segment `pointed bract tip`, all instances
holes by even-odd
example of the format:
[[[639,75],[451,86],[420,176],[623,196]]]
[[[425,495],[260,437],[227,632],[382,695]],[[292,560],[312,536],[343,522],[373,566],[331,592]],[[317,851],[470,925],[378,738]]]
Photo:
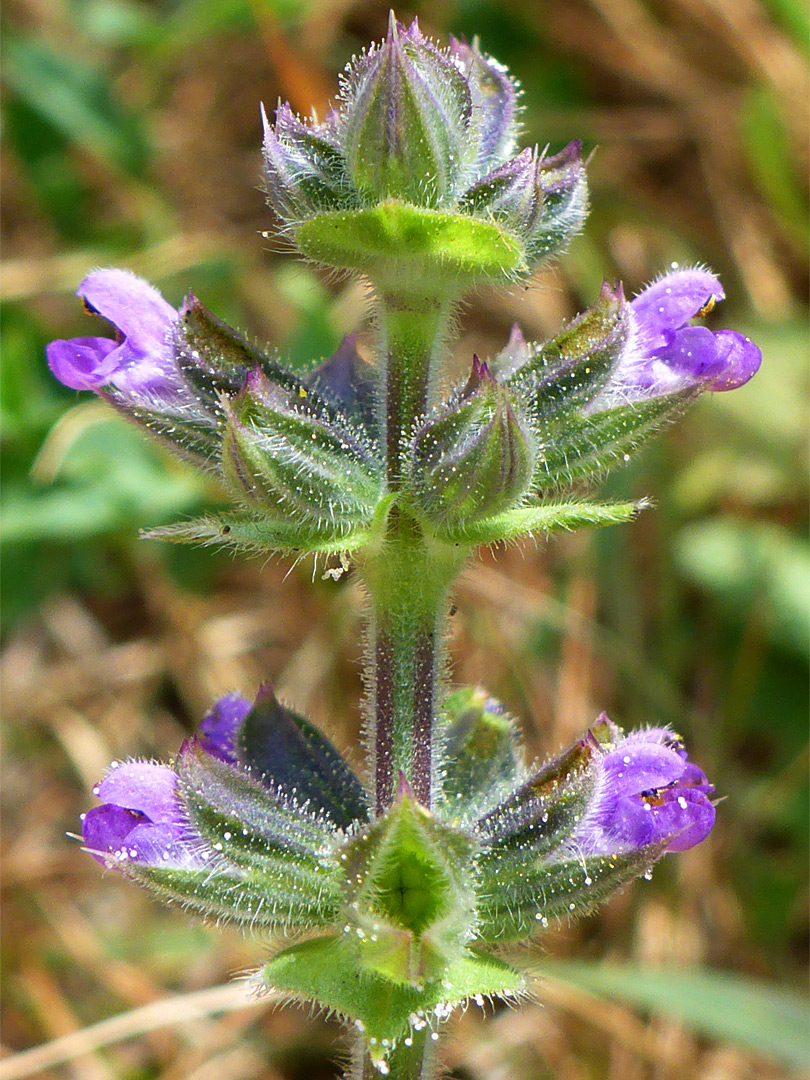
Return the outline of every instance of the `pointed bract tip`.
[[[406,798],[410,801],[416,802],[417,801],[411,786],[403,770],[400,769],[398,773],[397,794],[397,799],[401,800]]]

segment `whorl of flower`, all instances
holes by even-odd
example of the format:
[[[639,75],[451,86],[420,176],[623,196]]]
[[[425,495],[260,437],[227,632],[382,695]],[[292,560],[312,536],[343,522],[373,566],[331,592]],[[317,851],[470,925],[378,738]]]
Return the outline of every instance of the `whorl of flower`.
[[[264,984],[328,1006],[364,1027],[380,1061],[418,1028],[427,1012],[443,1020],[456,1004],[478,993],[520,994],[523,976],[486,951],[488,946],[531,935],[554,919],[586,913],[668,852],[684,851],[705,839],[714,822],[713,789],[700,769],[689,762],[680,740],[664,728],[624,734],[603,715],[583,738],[538,769],[525,768],[514,722],[498,703],[476,688],[462,688],[446,699],[440,749],[447,761],[434,809],[420,805],[403,774],[392,806],[372,816],[363,786],[338,751],[311,723],[280,704],[268,686],[251,703],[236,693],[220,699],[204,719],[197,736],[186,741],[172,766],[138,761],[115,765],[95,791],[102,802],[83,819],[84,845],[98,860],[205,916],[235,920],[304,938],[275,955],[259,975]]]
[[[391,15],[386,39],[351,61],[342,78],[338,103],[322,123],[297,118],[286,103],[279,106],[272,126],[263,112],[265,187],[269,202],[281,219],[295,230],[309,218],[373,209],[390,201],[496,224],[517,240],[521,253],[517,260],[524,270],[566,243],[580,228],[587,211],[587,187],[579,142],[573,142],[556,156],[546,157],[528,149],[513,157],[518,134],[518,86],[503,66],[472,45],[453,39],[449,48],[441,49],[421,33],[416,20],[406,29]],[[381,256],[401,227],[420,245],[437,226],[438,218],[398,215],[389,208],[379,243]],[[297,235],[298,242],[312,243],[316,258],[323,244],[344,243],[354,246],[341,230],[348,219],[338,217]],[[484,235],[463,233],[447,219],[456,244],[465,247]],[[367,226],[378,224],[365,218],[367,239],[356,238],[357,249],[343,265],[352,265],[366,241],[375,247]],[[504,273],[518,272],[504,249]]]

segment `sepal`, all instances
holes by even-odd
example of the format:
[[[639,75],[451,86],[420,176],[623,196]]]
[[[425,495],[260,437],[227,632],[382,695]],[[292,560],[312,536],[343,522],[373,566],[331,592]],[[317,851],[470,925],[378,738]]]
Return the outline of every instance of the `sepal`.
[[[528,855],[516,853],[481,863],[479,875],[479,934],[482,940],[492,943],[520,939],[547,928],[552,919],[575,918],[591,913],[629,882],[649,872],[656,861],[664,852],[664,844],[660,843],[618,854],[584,856],[572,850],[570,857],[547,863]]]
[[[596,743],[592,735],[575,743],[566,751],[537,770],[500,804],[482,816],[476,823],[476,831],[486,844],[481,856],[481,866],[500,862],[507,852],[530,852],[541,855],[557,848],[567,840],[585,815],[595,782],[594,749]]]
[[[517,785],[525,770],[519,732],[515,721],[501,704],[479,687],[463,687],[450,694],[444,701],[440,718],[442,815],[451,819],[467,819],[479,817]]]
[[[304,718],[279,703],[271,686],[266,683],[259,691],[254,706],[241,723],[234,741],[236,759],[266,786],[278,793],[288,805],[295,805],[318,815],[323,814],[338,828],[346,828],[358,820],[368,820],[368,805],[364,789],[345,759],[320,730]]]
[[[372,47],[348,68],[341,90],[340,132],[347,176],[366,204],[394,198],[419,206],[434,207],[449,203],[467,176],[476,145],[471,133],[473,114],[470,88],[457,64],[421,35],[416,19],[406,31],[391,13],[386,41]]]
[[[298,389],[300,382],[293,372],[253,344],[205,307],[193,294],[189,293],[180,310],[178,321],[172,326],[171,345],[176,364],[195,399],[211,414],[222,419],[221,400],[223,396],[233,397],[241,391],[250,371],[260,370],[265,378],[290,391]]]
[[[278,103],[275,125],[271,125],[262,106],[264,177],[268,203],[285,223],[294,223],[311,214],[357,204],[357,198],[346,181],[341,152],[335,136],[334,118],[322,124],[307,125],[298,118],[286,103]]]
[[[344,336],[335,353],[314,368],[307,376],[306,383],[311,390],[325,399],[335,410],[344,415],[355,425],[362,425],[368,433],[373,431],[375,422],[374,400],[376,379],[374,367],[359,356],[356,345],[356,334]]]
[[[534,441],[517,403],[506,389],[495,381],[484,364],[474,357],[471,376],[466,385],[437,415],[424,422],[413,438],[409,470],[409,492],[415,514],[430,527],[460,522],[473,522],[508,509],[519,502],[530,482],[536,453]]]
[[[283,881],[279,878],[271,879],[244,871],[231,864],[212,860],[210,865],[195,869],[167,868],[153,864],[128,864],[120,867],[125,876],[153,892],[165,901],[177,904],[203,918],[223,923],[232,921],[253,929],[261,928],[273,931],[302,931],[328,923],[334,917],[324,891],[319,888],[309,893],[288,878]]]
[[[506,349],[494,359],[493,367],[498,377],[524,401],[534,421],[543,426],[562,421],[569,413],[586,405],[606,383],[613,367],[619,360],[629,332],[626,302],[620,286],[612,286],[605,282],[595,305],[577,317],[556,337],[543,345],[527,344],[513,332]]]
[[[478,145],[474,168],[479,176],[491,171],[506,160],[513,153],[519,129],[518,116],[519,87],[502,64],[481,52],[477,38],[470,45],[451,37],[450,54],[462,68],[470,90],[474,114],[477,120],[476,131]]]
[[[537,182],[540,210],[530,227],[524,232],[528,264],[535,265],[544,258],[563,249],[582,228],[588,212],[588,189],[584,163],[581,156],[581,143],[574,139],[560,153],[548,158],[541,157],[538,163]]]
[[[223,438],[223,471],[235,496],[252,508],[295,519],[350,527],[369,523],[382,494],[382,465],[373,444],[363,432],[353,428],[350,422],[310,401],[306,390],[290,393],[254,370],[249,376],[243,392],[232,400],[222,399],[226,425]]]

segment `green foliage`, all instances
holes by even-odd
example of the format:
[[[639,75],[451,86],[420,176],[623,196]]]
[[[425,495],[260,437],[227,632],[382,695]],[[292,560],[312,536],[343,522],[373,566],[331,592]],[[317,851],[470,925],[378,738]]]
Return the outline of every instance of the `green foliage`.
[[[609,1001],[622,1000],[643,1011],[677,1018],[704,1035],[741,1044],[800,1070],[810,1068],[810,1051],[807,1034],[810,1021],[806,999],[801,995],[784,987],[720,971],[666,967],[652,968],[626,965],[544,960],[541,970],[557,980],[585,990]]]
[[[390,200],[370,209],[322,214],[308,220],[295,229],[296,244],[305,254],[319,262],[365,272],[383,288],[404,287],[417,280],[421,289],[440,290],[454,298],[464,288],[489,279],[501,282],[522,272],[524,268],[523,254],[519,242],[495,224],[461,215],[443,213]],[[408,267],[406,273],[392,265],[400,260]]]
[[[373,1062],[385,1061],[392,1045],[413,1036],[408,1033],[428,1026],[437,1027],[456,1005],[476,994],[486,997],[508,997],[523,994],[524,978],[501,960],[470,950],[460,955],[447,969],[442,979],[419,986],[399,985],[369,971],[357,971],[357,936],[345,933],[328,937],[317,937],[284,950],[275,956],[261,971],[265,983],[295,999],[318,1002],[353,1022],[364,1034]]]

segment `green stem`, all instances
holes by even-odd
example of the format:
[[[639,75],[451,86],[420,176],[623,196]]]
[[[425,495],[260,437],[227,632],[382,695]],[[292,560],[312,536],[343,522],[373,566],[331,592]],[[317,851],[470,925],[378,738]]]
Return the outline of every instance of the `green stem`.
[[[412,1032],[407,1045],[403,1039],[386,1058],[386,1069],[381,1070],[373,1064],[367,1050],[365,1039],[362,1035],[356,1040],[353,1049],[351,1080],[380,1080],[385,1075],[391,1080],[432,1080],[436,1075],[438,1064],[436,1052],[437,1044],[428,1028],[424,1028],[421,1032]]]
[[[467,548],[430,544],[405,514],[393,513],[388,535],[378,551],[364,559],[362,569],[372,600],[370,636],[369,711],[376,809],[379,814],[394,801],[400,771],[406,776],[419,803],[431,806],[434,775],[433,761],[436,749],[434,732],[443,668],[443,645],[448,589],[465,560]]]
[[[443,662],[443,644],[448,588],[464,562],[466,549],[431,543],[404,507],[395,505],[389,515],[383,539],[361,557],[361,568],[372,600],[366,676],[368,691],[368,742],[372,757],[374,796],[378,814],[394,800],[400,771],[406,776],[417,799],[425,806],[431,805],[434,773],[435,726]],[[382,339],[380,371],[385,379],[379,394],[389,490],[398,491],[402,485],[405,456],[415,422],[430,407],[437,366],[450,312],[450,301],[382,289],[377,314]]]
[[[437,363],[440,357],[449,319],[451,302],[447,299],[402,291],[387,290],[382,292],[377,305],[377,317],[381,335],[380,354],[385,361],[379,365],[385,381],[380,393],[381,425],[384,431],[388,481],[392,491],[400,487],[404,450],[411,437],[414,422],[430,405],[435,386]]]

